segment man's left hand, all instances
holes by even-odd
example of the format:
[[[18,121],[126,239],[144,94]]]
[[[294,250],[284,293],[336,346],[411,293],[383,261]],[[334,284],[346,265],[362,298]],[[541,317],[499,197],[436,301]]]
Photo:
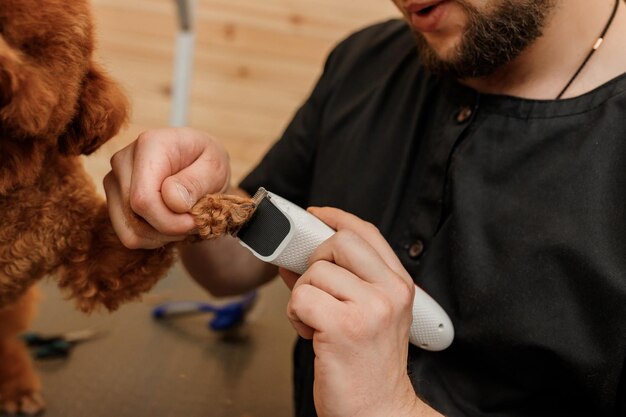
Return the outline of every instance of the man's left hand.
[[[281,268],[280,274],[292,291],[287,310],[288,317],[299,335],[307,339],[312,339],[315,355],[314,396],[319,417],[393,416],[438,415],[416,397],[407,374],[408,334],[411,322],[414,285],[411,278],[391,248],[375,226],[341,210],[330,208],[312,208],[308,210],[337,231],[314,252],[310,259],[310,268],[301,276]]]

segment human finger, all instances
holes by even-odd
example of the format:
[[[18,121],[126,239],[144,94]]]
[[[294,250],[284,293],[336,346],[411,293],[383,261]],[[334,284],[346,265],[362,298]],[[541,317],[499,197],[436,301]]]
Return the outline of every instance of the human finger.
[[[324,261],[330,262],[348,270],[361,279],[370,283],[375,283],[388,282],[390,275],[395,275],[395,273],[373,247],[358,234],[349,229],[340,230],[320,245],[309,258],[309,264],[314,266],[315,262]]]
[[[167,205],[162,192],[163,184],[168,177],[175,174],[196,160],[201,153],[201,146],[195,142],[193,137],[186,136],[174,129],[160,129],[142,133],[136,141],[134,156],[132,163],[133,168],[129,194],[129,199],[132,210],[148,222],[153,227],[163,234],[172,235],[184,235],[189,233],[196,227],[191,215],[174,211]]]
[[[350,230],[358,235],[374,248],[377,253],[392,270],[403,278],[408,283],[413,281],[389,244],[377,228],[372,224],[363,220],[352,214],[336,208],[328,207],[311,207],[307,210],[332,228],[337,231],[344,230]]]
[[[163,241],[156,239],[157,231],[151,231],[149,226],[143,224],[137,216],[131,211],[128,201],[128,192],[132,175],[132,163],[134,156],[135,143],[134,142],[119,151],[112,157],[110,162],[112,169],[103,179],[103,183],[110,219],[115,232],[125,246],[133,249],[144,248],[152,249],[163,245]]]
[[[162,244],[166,242],[181,240],[185,238],[186,234],[171,234],[161,233],[132,210],[130,199],[130,189],[132,180],[136,143],[135,141],[115,154],[111,159],[112,171],[106,175],[103,181],[110,217],[116,232],[126,246],[135,248],[144,247],[158,247],[158,243]]]
[[[191,129],[177,129],[176,133],[187,146],[181,149],[181,153],[172,170],[175,173],[164,180],[161,189],[165,203],[173,212],[184,213],[190,210],[197,201],[206,194],[225,193],[230,184],[230,166],[228,154],[221,144],[208,135]]]
[[[104,177],[104,186],[110,220],[113,228],[121,242],[127,247],[131,249],[154,249],[162,246],[168,241],[147,223],[134,214],[122,196],[122,193],[113,173],[111,172]]]
[[[316,331],[330,332],[336,326],[335,322],[345,308],[343,304],[329,294],[320,289],[308,284],[295,287],[287,306],[287,316],[299,335],[305,338],[311,339]]]
[[[325,260],[320,260],[312,264],[298,280],[294,285],[294,289],[301,285],[311,285],[324,291],[340,301],[354,301],[363,303],[367,303],[373,298],[369,295],[370,287],[367,283],[351,272],[344,268]]]

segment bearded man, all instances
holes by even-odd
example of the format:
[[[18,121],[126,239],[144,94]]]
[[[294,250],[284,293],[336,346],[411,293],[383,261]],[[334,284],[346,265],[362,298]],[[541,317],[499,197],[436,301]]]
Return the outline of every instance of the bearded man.
[[[340,43],[330,55],[319,82],[280,139],[236,189],[251,195],[260,185],[302,206],[336,206],[311,211],[338,231],[311,256],[309,269],[300,277],[286,271],[279,272],[293,292],[286,313],[300,336],[294,354],[296,415],[333,417],[476,416],[521,417],[562,416],[626,416],[626,39],[626,12],[620,0],[393,0],[406,18],[367,27]],[[194,228],[187,211],[202,194],[228,189],[228,158],[214,139],[197,131],[154,130],[146,133],[115,157],[106,183],[111,214],[121,239],[132,247],[151,247],[182,238]],[[182,255],[191,273],[211,291],[221,295],[244,291],[270,280],[277,270],[262,264],[230,238],[218,242],[190,245]],[[429,352],[408,344],[413,282],[425,290],[447,311],[457,332],[453,344],[442,352]],[[128,205],[151,226],[139,230],[126,218]]]

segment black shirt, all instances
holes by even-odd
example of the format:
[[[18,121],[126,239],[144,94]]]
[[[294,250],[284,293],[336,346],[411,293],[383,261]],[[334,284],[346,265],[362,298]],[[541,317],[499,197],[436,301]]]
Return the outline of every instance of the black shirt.
[[[434,297],[450,315],[457,334],[451,347],[444,352],[427,352],[411,346],[408,369],[417,394],[446,416],[626,416],[626,74],[582,96],[562,101],[542,101],[480,94],[444,77],[435,77],[421,66],[412,33],[402,21],[391,21],[362,30],[338,45],[328,58],[322,77],[281,138],[241,185],[252,194],[260,185],[303,206],[328,205],[342,208],[378,226],[418,285]],[[293,354],[297,416],[315,416],[312,397],[313,355],[311,344],[300,339]]]

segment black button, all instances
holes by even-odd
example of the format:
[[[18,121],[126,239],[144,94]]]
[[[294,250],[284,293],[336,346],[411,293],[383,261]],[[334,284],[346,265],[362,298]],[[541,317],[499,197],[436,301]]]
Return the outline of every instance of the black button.
[[[473,111],[471,107],[469,106],[463,106],[459,111],[457,114],[456,119],[457,123],[463,123],[470,119],[472,115]]]
[[[421,240],[417,240],[409,246],[408,251],[409,257],[413,259],[416,259],[420,257],[423,252],[424,248],[424,244]]]

